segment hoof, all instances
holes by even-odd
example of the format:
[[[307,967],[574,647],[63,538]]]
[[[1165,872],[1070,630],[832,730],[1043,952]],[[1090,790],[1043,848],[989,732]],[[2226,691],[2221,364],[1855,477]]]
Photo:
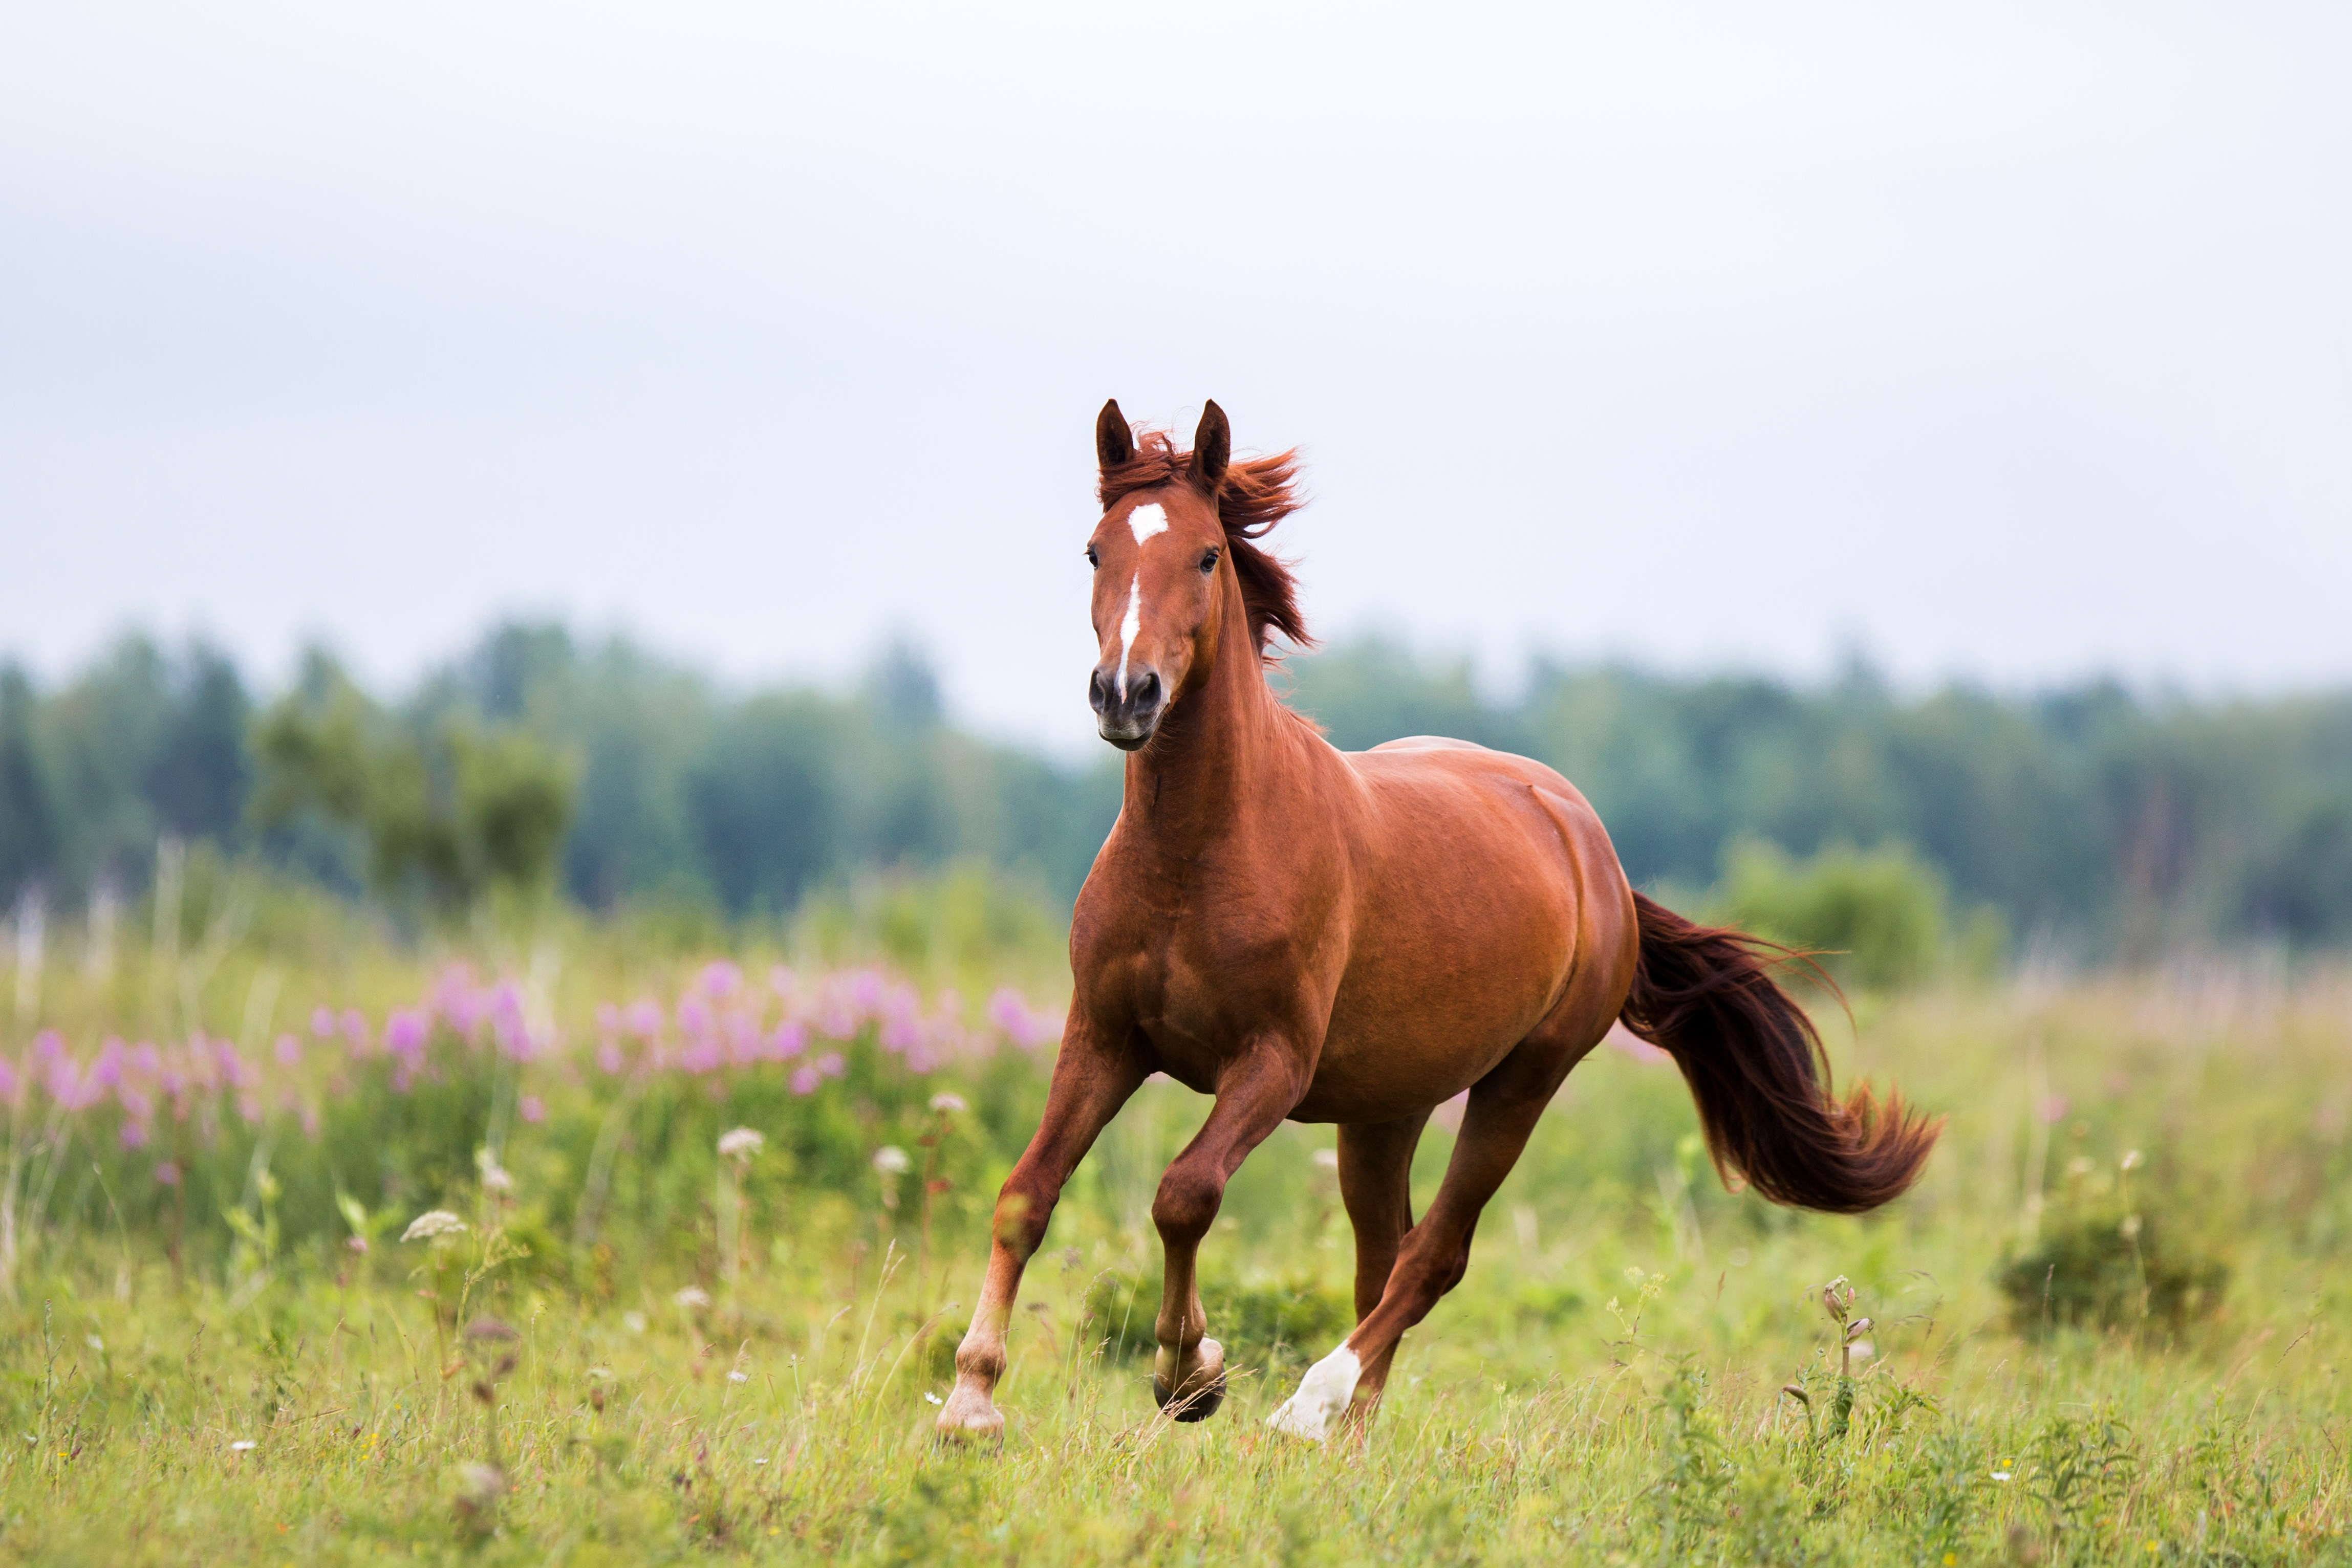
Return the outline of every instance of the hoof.
[[[1361,1369],[1360,1360],[1344,1343],[1307,1371],[1297,1393],[1267,1418],[1269,1427],[1305,1441],[1319,1444],[1326,1440],[1335,1422],[1348,1414]]]
[[[986,1396],[970,1395],[961,1388],[952,1393],[934,1424],[938,1438],[950,1443],[979,1442],[992,1445],[1001,1445],[1006,1422]]]
[[[1165,1376],[1155,1370],[1152,1386],[1156,1406],[1169,1413],[1172,1420],[1190,1423],[1205,1420],[1222,1407],[1226,1387],[1222,1346],[1213,1340],[1204,1339],[1198,1343],[1202,1366],[1194,1375],[1192,1389],[1180,1397],[1172,1393]]]
[[[935,1424],[935,1435],[940,1442],[959,1446],[972,1444],[993,1448],[1002,1446],[1005,1424],[1002,1415],[992,1412],[987,1416],[953,1423],[943,1416]]]
[[[1164,1380],[1155,1373],[1153,1379],[1153,1392],[1156,1404],[1178,1422],[1196,1422],[1207,1419],[1221,1407],[1225,1393],[1225,1377],[1221,1369],[1207,1385],[1186,1396],[1171,1410],[1171,1396]]]

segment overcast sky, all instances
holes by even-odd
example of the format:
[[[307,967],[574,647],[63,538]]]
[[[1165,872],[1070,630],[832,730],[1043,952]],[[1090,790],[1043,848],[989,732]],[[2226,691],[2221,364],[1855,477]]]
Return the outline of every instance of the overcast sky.
[[[2210,691],[2352,682],[2352,11],[2341,5],[2021,5],[959,6],[43,4],[0,3],[0,645],[54,679],[129,626],[210,634],[272,680],[320,635],[379,683],[404,683],[509,612],[623,631],[735,680],[845,676],[898,631],[929,649],[962,717],[1069,753],[1085,748],[1092,416],[1103,397],[1186,428],[1213,395],[1245,450],[1302,445],[1316,504],[1284,528],[1326,635],[1386,627],[1507,680],[1529,652],[1817,674],[1858,644],[1907,683],[1957,674],[2011,687],[2107,671]]]

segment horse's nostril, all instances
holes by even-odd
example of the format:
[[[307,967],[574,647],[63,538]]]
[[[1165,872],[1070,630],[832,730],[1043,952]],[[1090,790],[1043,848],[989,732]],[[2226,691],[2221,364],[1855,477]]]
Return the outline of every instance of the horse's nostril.
[[[1108,700],[1108,693],[1101,673],[1097,670],[1090,677],[1088,695],[1091,707],[1099,714],[1106,706]]]
[[[1147,710],[1156,705],[1160,690],[1160,679],[1155,672],[1147,672],[1135,685],[1133,703],[1137,707]]]

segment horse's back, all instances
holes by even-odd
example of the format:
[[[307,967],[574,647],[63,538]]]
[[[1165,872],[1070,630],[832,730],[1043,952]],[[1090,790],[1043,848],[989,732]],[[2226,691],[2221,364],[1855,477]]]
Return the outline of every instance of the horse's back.
[[[1375,804],[1369,830],[1373,855],[1426,889],[1444,885],[1458,877],[1517,883],[1524,873],[1544,885],[1547,903],[1613,897],[1625,880],[1598,815],[1573,784],[1554,769],[1531,758],[1445,737],[1412,736],[1360,753],[1340,754]]]
[[[1432,821],[1420,814],[1446,801],[1483,798],[1507,801],[1518,809],[1510,813],[1521,831],[1548,822],[1557,825],[1564,813],[1580,840],[1588,828],[1607,843],[1597,814],[1573,784],[1553,768],[1531,758],[1450,737],[1418,736],[1391,740],[1363,752],[1339,754],[1358,778],[1391,808],[1448,834],[1475,826],[1459,819]],[[1530,795],[1549,797],[1549,804],[1530,816],[1524,806]],[[1613,848],[1605,857],[1612,873],[1615,866]]]

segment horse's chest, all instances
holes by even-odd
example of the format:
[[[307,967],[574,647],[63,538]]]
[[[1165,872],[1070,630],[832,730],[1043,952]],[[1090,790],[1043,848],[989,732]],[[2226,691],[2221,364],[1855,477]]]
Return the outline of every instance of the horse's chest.
[[[1209,1090],[1223,1065],[1263,1036],[1285,1036],[1304,1045],[1320,1035],[1313,998],[1318,991],[1311,967],[1301,967],[1296,958],[1214,947],[1179,940],[1136,954],[1127,969],[1126,1012],[1149,1045],[1159,1068],[1194,1088]]]
[[[1216,965],[1205,956],[1172,946],[1143,958],[1135,996],[1137,1021],[1154,1043],[1168,1052],[1196,1046],[1214,1050],[1231,1047],[1241,1020],[1230,984],[1219,985]]]
[[[1278,1035],[1308,1049],[1319,1039],[1341,952],[1331,937],[1328,901],[1299,897],[1279,858],[1261,844],[1187,867],[1182,883],[1161,889],[1166,896],[1119,901],[1082,895],[1073,956],[1081,989],[1106,1021],[1118,1019],[1142,1037],[1161,1070],[1197,1088],[1213,1080],[1223,1064],[1261,1038]]]

